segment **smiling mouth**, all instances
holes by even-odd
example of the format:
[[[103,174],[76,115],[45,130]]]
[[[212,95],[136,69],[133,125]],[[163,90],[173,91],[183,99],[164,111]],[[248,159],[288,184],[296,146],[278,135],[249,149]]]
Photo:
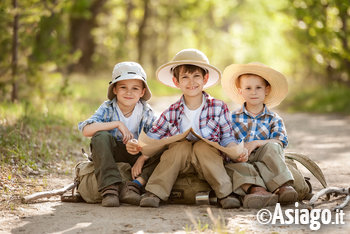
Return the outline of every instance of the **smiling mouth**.
[[[188,87],[189,90],[193,90],[198,88],[198,86],[194,86],[196,87]]]

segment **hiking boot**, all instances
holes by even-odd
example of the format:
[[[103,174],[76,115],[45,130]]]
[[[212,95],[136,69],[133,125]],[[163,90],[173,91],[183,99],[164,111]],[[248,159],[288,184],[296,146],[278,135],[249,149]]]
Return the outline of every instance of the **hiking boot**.
[[[139,185],[131,181],[126,181],[128,182],[123,183],[120,193],[120,202],[130,204],[139,206],[141,198],[141,189]]]
[[[280,204],[285,204],[292,203],[297,201],[298,195],[294,188],[291,186],[289,186],[285,185],[280,187],[277,193],[278,195],[278,202],[282,203]]]
[[[107,207],[117,207],[120,205],[119,202],[119,185],[114,184],[109,186],[108,186],[104,189],[103,190],[101,196],[102,194],[102,206]]]
[[[160,199],[159,197],[158,197],[154,194],[150,192],[146,192],[144,196],[141,198],[140,205],[142,207],[155,207],[155,208],[159,207]]]
[[[249,193],[249,194],[244,196],[243,201],[243,207],[246,208],[259,209],[263,207],[275,205],[278,201],[278,196],[267,191],[262,187],[256,186],[251,186]]]
[[[219,199],[218,198],[219,203],[222,207],[224,209],[239,208],[241,206],[241,202],[240,201],[236,196],[232,195],[227,195],[229,196]]]

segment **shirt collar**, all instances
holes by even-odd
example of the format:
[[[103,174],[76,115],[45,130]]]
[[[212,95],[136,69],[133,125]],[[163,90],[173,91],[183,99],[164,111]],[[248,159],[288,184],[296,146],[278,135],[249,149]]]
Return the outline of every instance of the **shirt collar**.
[[[272,113],[264,103],[264,108],[262,112],[258,115],[254,117],[252,116],[251,115],[247,110],[245,106],[245,103],[244,103],[241,108],[237,111],[236,110],[236,114],[241,114],[243,113],[254,118],[257,118],[262,116],[267,115],[273,116],[274,115],[273,112]]]

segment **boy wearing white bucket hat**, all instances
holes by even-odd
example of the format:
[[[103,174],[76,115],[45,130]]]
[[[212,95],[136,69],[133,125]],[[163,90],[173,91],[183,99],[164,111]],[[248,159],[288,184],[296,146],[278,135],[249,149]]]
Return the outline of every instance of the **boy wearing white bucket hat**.
[[[229,112],[225,103],[210,96],[202,90],[215,84],[221,78],[221,72],[215,67],[209,64],[208,59],[205,54],[196,49],[184,49],[177,53],[172,61],[161,66],[157,69],[156,75],[159,81],[169,86],[181,89],[183,94],[181,98],[162,113],[160,117],[147,135],[155,139],[159,139],[175,135],[180,134],[191,128],[199,135],[213,142],[217,142],[223,147],[234,145],[238,143],[235,139],[231,125]],[[161,200],[167,200],[171,192],[171,190],[179,174],[191,172],[197,172],[200,178],[206,180],[214,190],[223,208],[234,208],[240,206],[240,202],[236,197],[231,196],[232,190],[232,184],[225,170],[222,156],[220,151],[191,134],[185,140],[173,143],[163,153],[159,163],[149,179],[145,188],[147,192],[140,202],[140,206],[147,207],[158,207]]]
[[[248,157],[242,160],[242,163],[234,163],[226,164],[226,170],[233,180],[233,191],[238,194],[245,196],[246,202],[243,202],[244,205],[252,208],[260,208],[264,202],[256,203],[248,201],[251,194],[261,194],[270,199],[270,206],[275,199],[275,202],[287,203],[296,201],[297,197],[297,193],[291,185],[294,179],[291,173],[284,162],[284,153],[283,149],[288,145],[287,134],[283,121],[280,116],[269,109],[278,105],[286,97],[288,90],[288,85],[285,76],[277,71],[269,67],[259,63],[251,63],[249,64],[233,64],[225,68],[223,73],[222,86],[227,95],[235,102],[242,105],[240,109],[232,112],[232,123],[236,138],[243,140],[248,151]],[[271,199],[267,197],[273,196],[270,192],[276,193],[278,197]]]
[[[102,206],[112,207],[119,206],[119,202],[123,202],[136,205],[139,205],[141,191],[143,186],[146,182],[157,164],[157,156],[145,162],[148,158],[140,153],[136,155],[129,154],[126,150],[126,142],[133,138],[137,139],[142,129],[146,132],[151,128],[155,117],[151,108],[147,102],[151,97],[151,93],[148,87],[146,74],[141,66],[135,62],[122,62],[115,65],[112,75],[112,79],[109,83],[108,92],[107,96],[109,100],[105,101],[89,119],[79,123],[78,127],[86,137],[92,137],[91,142],[91,148],[98,188],[102,196]],[[131,172],[133,181],[122,182],[122,177],[115,162],[124,162],[129,163],[132,167]]]

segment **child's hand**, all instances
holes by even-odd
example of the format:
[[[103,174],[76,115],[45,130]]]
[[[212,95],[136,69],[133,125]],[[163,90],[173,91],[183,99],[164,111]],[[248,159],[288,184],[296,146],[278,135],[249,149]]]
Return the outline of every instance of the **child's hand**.
[[[118,130],[122,133],[123,137],[123,143],[126,144],[129,140],[133,139],[133,135],[129,130],[124,124],[125,123],[123,123],[119,121],[118,126],[117,125]]]
[[[132,180],[133,179],[135,179],[141,174],[144,163],[148,158],[147,156],[143,155],[141,155],[137,160],[131,169]]]
[[[139,153],[142,149],[142,147],[138,145],[138,143],[136,139],[133,139],[129,140],[126,144],[126,149],[129,154],[131,154],[135,155]]]
[[[261,146],[260,142],[257,140],[253,141],[245,143],[244,142],[244,147],[247,148],[248,152],[248,155],[250,155],[252,151],[253,151],[260,146]]]
[[[235,159],[235,162],[247,162],[249,157],[248,150],[247,148],[243,148],[243,152],[241,153],[237,159]]]

